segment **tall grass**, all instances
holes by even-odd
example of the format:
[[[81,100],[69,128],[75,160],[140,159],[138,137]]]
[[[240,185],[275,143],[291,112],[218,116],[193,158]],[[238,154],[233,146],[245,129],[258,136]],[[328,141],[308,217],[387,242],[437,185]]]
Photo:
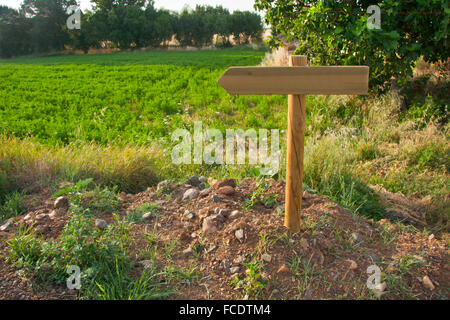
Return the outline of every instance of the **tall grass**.
[[[159,156],[160,151],[155,147],[111,146],[100,146],[93,144],[70,145],[65,147],[50,147],[34,142],[29,139],[21,140],[17,138],[0,135],[0,172],[7,175],[8,183],[25,188],[32,188],[38,185],[42,185],[57,181],[77,181],[81,179],[92,178],[98,183],[109,186],[117,186],[123,191],[136,192],[157,182],[158,176],[155,166],[155,161]]]

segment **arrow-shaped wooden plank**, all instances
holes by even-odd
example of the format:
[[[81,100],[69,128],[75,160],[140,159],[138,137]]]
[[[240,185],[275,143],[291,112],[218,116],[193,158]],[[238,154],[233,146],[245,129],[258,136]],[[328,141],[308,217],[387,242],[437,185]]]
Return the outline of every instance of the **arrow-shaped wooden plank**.
[[[217,82],[230,94],[245,95],[297,94],[328,95],[343,95],[368,94],[369,67],[365,66],[338,66],[308,67],[232,67],[226,71]]]

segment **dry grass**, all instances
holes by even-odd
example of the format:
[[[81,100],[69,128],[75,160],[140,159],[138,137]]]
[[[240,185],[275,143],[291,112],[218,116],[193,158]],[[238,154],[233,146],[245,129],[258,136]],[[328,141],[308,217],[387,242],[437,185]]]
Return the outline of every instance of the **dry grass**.
[[[6,172],[9,182],[20,188],[29,190],[49,182],[61,180],[76,181],[83,178],[92,177],[96,182],[108,185],[116,185],[125,191],[137,191],[156,182],[158,178],[155,169],[155,160],[158,156],[160,151],[156,148],[149,147],[117,146],[100,146],[93,144],[71,145],[64,147],[49,147],[26,139],[22,140],[2,135],[0,139],[0,172]]]
[[[287,47],[282,47],[275,49],[271,52],[267,52],[265,56],[265,57],[261,63],[261,66],[265,67],[274,66],[288,66],[289,64],[289,52]]]

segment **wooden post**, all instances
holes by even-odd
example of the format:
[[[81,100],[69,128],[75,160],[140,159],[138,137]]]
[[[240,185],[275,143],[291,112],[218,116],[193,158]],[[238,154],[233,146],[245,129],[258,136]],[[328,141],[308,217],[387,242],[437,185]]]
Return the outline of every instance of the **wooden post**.
[[[368,94],[369,66],[329,66],[307,67],[307,56],[290,56],[289,67],[230,67],[217,82],[231,94],[243,95],[289,94],[288,119],[287,168],[286,185],[286,200],[285,225],[291,232],[296,233],[300,231],[302,223],[301,217],[303,173],[306,107],[306,94],[321,95]]]
[[[303,190],[302,186],[303,182],[303,167],[304,149],[305,129],[306,107],[306,95],[296,95],[290,94],[288,98],[288,131],[287,154],[287,165],[285,211],[285,226],[291,231],[295,233],[300,231],[302,222],[301,219],[301,210]],[[289,62],[289,66],[307,66],[307,56],[291,56]]]

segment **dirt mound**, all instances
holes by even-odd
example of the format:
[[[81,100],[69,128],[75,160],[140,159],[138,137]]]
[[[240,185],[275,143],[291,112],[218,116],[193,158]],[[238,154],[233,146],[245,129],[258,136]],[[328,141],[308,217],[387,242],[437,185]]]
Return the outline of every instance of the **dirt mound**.
[[[448,244],[431,234],[425,234],[412,227],[386,221],[374,222],[355,215],[325,198],[305,192],[303,196],[303,231],[298,234],[289,234],[284,226],[284,181],[262,181],[246,178],[235,185],[228,180],[221,184],[212,180],[209,184],[221,187],[201,190],[189,184],[168,182],[135,195],[121,193],[119,199],[119,216],[124,219],[147,203],[158,204],[158,213],[133,225],[133,256],[140,269],[144,268],[146,253],[152,249],[166,253],[157,255],[157,263],[163,267],[174,266],[197,272],[196,282],[180,283],[175,299],[239,299],[243,298],[308,299],[396,299],[444,299],[449,296],[450,274]],[[33,211],[15,219],[15,223],[31,225],[47,239],[56,239],[69,219],[66,213],[53,210],[53,199],[48,199]],[[381,280],[386,286],[381,292],[368,289],[367,282],[369,277],[368,266],[378,265],[382,273]],[[3,251],[2,256],[6,256],[6,240],[14,235],[13,229],[1,237]],[[12,268],[3,263],[0,267],[0,275],[12,275]],[[114,223],[114,218],[110,212],[101,216],[108,224]],[[0,285],[0,299],[12,298]],[[60,298],[66,297],[65,289],[60,287]],[[48,294],[44,292],[43,297],[54,298],[56,293]],[[14,277],[21,279],[20,270],[15,270]],[[149,241],[149,234],[157,235]]]

